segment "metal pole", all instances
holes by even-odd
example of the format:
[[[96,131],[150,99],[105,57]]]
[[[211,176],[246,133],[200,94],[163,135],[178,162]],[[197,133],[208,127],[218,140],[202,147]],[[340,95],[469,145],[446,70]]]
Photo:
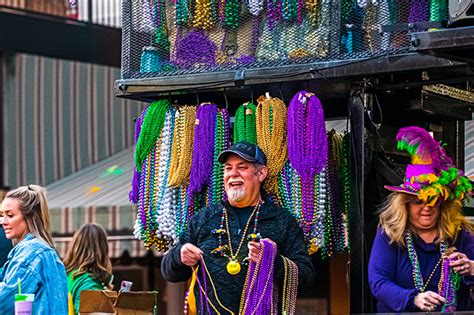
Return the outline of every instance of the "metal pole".
[[[349,236],[351,244],[350,263],[350,309],[351,313],[362,313],[370,310],[368,291],[367,274],[367,252],[365,232],[364,200],[365,184],[365,161],[366,157],[364,153],[365,147],[364,141],[365,137],[364,117],[366,108],[371,103],[371,96],[363,89],[356,92],[353,92],[349,101],[349,109],[351,129],[351,168],[351,189],[352,199],[350,211],[350,234]]]
[[[92,20],[92,5],[93,1],[91,0],[87,0],[87,5],[88,9],[87,16],[88,22],[90,23],[94,22]]]

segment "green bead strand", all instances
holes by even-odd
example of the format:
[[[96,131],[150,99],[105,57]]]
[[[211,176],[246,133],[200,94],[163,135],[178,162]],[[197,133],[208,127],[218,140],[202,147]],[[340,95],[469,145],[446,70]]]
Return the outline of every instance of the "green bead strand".
[[[256,132],[256,106],[252,103],[247,103],[240,106],[237,110],[235,115],[234,128],[234,142],[246,141],[252,143],[256,144],[257,139]]]
[[[163,99],[165,100],[159,100],[151,103],[144,118],[141,131],[139,136],[137,140],[135,152],[134,156],[135,164],[137,171],[140,172],[142,167],[142,164],[146,157],[149,153],[154,145],[164,125],[166,113],[171,104],[169,100]]]

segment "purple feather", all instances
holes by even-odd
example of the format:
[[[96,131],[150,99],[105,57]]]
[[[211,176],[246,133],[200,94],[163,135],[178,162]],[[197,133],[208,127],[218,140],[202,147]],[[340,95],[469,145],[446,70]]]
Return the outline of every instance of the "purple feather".
[[[425,129],[414,126],[399,129],[396,139],[399,143],[399,148],[407,150],[412,157],[415,156],[427,164],[431,160],[432,167],[436,170],[446,169],[451,166],[454,166],[451,158],[447,156],[446,152],[440,145]]]

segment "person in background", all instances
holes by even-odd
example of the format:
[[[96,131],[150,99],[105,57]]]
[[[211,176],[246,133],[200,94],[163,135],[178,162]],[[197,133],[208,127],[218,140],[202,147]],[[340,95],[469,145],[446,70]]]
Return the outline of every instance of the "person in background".
[[[6,238],[5,233],[2,226],[3,221],[3,217],[1,215],[0,218],[0,275],[4,264],[7,260],[8,254],[12,248],[12,242]],[[3,201],[6,191],[4,190],[0,186],[0,202]]]
[[[292,263],[298,267],[293,279],[303,291],[311,288],[315,277],[315,271],[304,240],[302,231],[288,210],[276,206],[262,194],[262,185],[268,174],[266,155],[257,145],[246,142],[238,142],[222,152],[217,160],[224,165],[224,185],[228,200],[202,209],[191,219],[186,232],[177,245],[164,256],[161,267],[163,276],[167,281],[176,282],[188,280],[193,273],[192,268],[205,259],[209,274],[209,281],[213,280],[215,291],[209,286],[206,296],[221,314],[232,312],[237,315],[242,312],[241,296],[246,287],[247,260],[256,263],[263,252],[263,244],[269,244],[275,248],[276,256],[269,264],[274,264],[274,276],[270,285],[274,282],[279,289],[284,288],[285,266]],[[197,284],[194,289],[194,296],[201,296]],[[196,309],[202,309],[202,303],[196,299]],[[275,301],[270,302],[281,308],[282,304]]]
[[[9,253],[12,248],[12,244],[10,240],[6,238],[5,233],[3,229],[4,228],[0,226],[0,274],[3,267],[3,266],[7,260],[7,257]],[[3,219],[3,217],[0,217],[0,225],[2,225]]]
[[[75,315],[79,312],[81,290],[97,290],[112,289],[111,280],[112,282],[112,265],[108,255],[108,244],[106,232],[102,226],[97,224],[90,223],[84,225],[74,234],[73,239],[64,260],[67,274],[68,289],[72,301]]]
[[[379,228],[374,241],[368,267],[369,285],[374,296],[377,300],[377,312],[435,311],[450,312],[472,310],[470,305],[469,286],[474,284],[474,242],[473,227],[462,214],[462,200],[470,194],[472,186],[461,170],[457,169],[438,142],[424,129],[417,127],[407,127],[401,129],[397,135],[398,147],[408,151],[412,157],[412,163],[407,166],[404,183],[399,186],[384,186],[392,192],[381,207]]]
[[[65,268],[55,250],[50,230],[50,216],[44,188],[36,185],[29,185],[18,188],[7,193],[2,203],[1,212],[3,219],[2,225],[5,232],[6,238],[13,241],[14,246],[10,253],[0,276],[0,306],[1,314],[14,314],[14,295],[19,292],[19,283],[21,287],[21,293],[34,294],[33,314],[67,314],[67,282]]]

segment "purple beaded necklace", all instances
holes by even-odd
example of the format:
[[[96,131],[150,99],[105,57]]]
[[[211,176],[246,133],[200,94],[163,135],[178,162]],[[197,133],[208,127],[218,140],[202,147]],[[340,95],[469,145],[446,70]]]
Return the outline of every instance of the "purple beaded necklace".
[[[451,260],[448,258],[444,259],[442,268],[441,272],[440,283],[438,284],[439,294],[444,297],[446,301],[441,310],[444,314],[446,312],[451,313],[456,311],[457,301],[456,292],[458,291],[460,284],[460,274],[453,271],[453,269],[450,265]]]
[[[410,9],[408,21],[410,23],[420,22],[427,21],[429,20],[429,16],[430,0],[417,0],[412,2]]]
[[[324,114],[320,101],[314,94],[304,91],[299,91],[292,99],[288,108],[287,125],[288,149],[288,155],[289,161],[302,178],[312,178],[323,169],[327,160],[328,150],[328,144],[325,125]]]
[[[129,193],[129,199],[131,203],[136,204],[138,203],[139,193],[139,174],[136,169],[135,165],[134,164],[132,181],[131,185],[131,189]],[[136,120],[135,126],[134,145],[136,146],[137,141],[142,127],[143,120],[145,116],[148,109],[148,105],[142,112],[140,117]]]
[[[215,65],[217,47],[202,31],[192,30],[186,35],[178,40],[176,44],[176,58],[175,62],[182,68],[188,68],[196,64],[203,64],[209,66]]]
[[[209,103],[207,104],[202,104],[198,107],[196,117],[196,124],[194,134],[194,140],[192,162],[190,173],[190,182],[188,190],[188,194],[200,192],[204,187],[210,185],[213,166],[214,141],[217,109],[217,105]]]
[[[328,151],[328,143],[325,125],[324,115],[321,103],[317,97],[312,93],[304,91],[299,91],[292,99],[288,108],[287,123],[288,153],[288,157],[291,164],[296,171],[301,177],[302,205],[302,213],[303,231],[305,235],[309,235],[311,228],[315,212],[314,195],[314,178],[316,174],[322,171],[327,161]]]
[[[247,273],[245,290],[242,297],[240,314],[251,315],[255,314],[260,315],[273,314],[277,314],[276,303],[274,303],[274,295],[275,295],[273,283],[274,269],[274,263],[277,250],[274,244],[266,240],[260,240],[261,245],[260,256],[256,263],[251,262]]]
[[[412,275],[415,288],[420,292],[425,292],[426,288],[439,265],[442,261],[441,273],[438,285],[438,293],[446,299],[446,301],[442,307],[442,312],[454,312],[456,309],[456,292],[459,288],[459,274],[454,272],[450,264],[450,259],[446,259],[450,252],[445,242],[441,242],[440,246],[440,253],[441,257],[426,281],[424,281],[421,271],[416,250],[414,244],[412,232],[407,231],[405,234],[405,240],[409,258],[412,264]]]

